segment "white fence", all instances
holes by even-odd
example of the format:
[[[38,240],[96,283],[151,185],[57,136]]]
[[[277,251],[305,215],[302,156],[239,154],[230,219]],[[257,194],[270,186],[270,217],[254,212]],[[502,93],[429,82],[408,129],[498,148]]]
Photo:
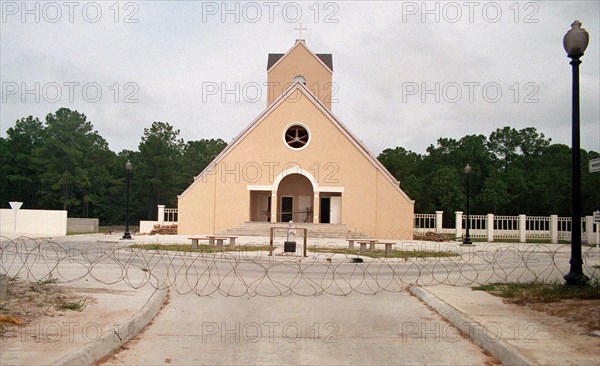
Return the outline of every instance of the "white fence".
[[[521,242],[532,241],[549,241],[554,244],[560,241],[571,241],[571,218],[554,215],[548,216],[528,216],[524,215],[510,216],[488,214],[486,215],[469,215],[469,233],[471,238],[482,239],[491,242],[498,240],[513,240]],[[414,232],[418,234],[430,232],[453,234],[457,237],[463,237],[466,233],[466,215],[459,211],[455,213],[456,219],[454,228],[443,228],[443,211],[437,211],[433,214],[414,214]],[[140,233],[150,233],[155,225],[176,225],[178,221],[178,208],[167,208],[163,205],[158,205],[158,221],[140,221]],[[581,219],[582,242],[590,244],[600,244],[600,225],[594,222],[593,216],[586,216]]]
[[[164,206],[163,205],[164,210],[161,216],[160,207],[159,208],[159,221],[162,216],[163,222],[163,224],[177,224],[178,220],[178,209],[174,208],[164,208]]]
[[[424,233],[433,231],[437,233],[453,233],[452,229],[445,229],[442,227],[443,211],[436,211],[436,214],[414,214],[414,233]]]
[[[524,215],[512,216],[505,216],[488,214],[486,215],[469,215],[469,234],[471,238],[483,239],[490,242],[497,240],[515,240],[520,242],[533,241],[549,241],[557,244],[559,240],[570,241],[571,237],[571,218],[554,215],[548,216],[528,216]],[[456,212],[456,224],[454,228],[442,228],[443,212],[437,210],[435,214],[414,214],[414,233],[422,233],[430,231],[439,233],[454,234],[457,238],[466,235],[467,219],[463,212]],[[582,242],[590,244],[600,244],[600,225],[594,222],[593,216],[581,217]]]

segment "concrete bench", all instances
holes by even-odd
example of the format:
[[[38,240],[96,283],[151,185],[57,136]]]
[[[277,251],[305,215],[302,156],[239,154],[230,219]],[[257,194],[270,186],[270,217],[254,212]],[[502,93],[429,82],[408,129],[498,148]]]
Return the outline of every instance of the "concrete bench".
[[[375,244],[381,244],[385,245],[385,251],[386,255],[391,254],[392,248],[392,246],[396,243],[390,242],[379,242]]]
[[[372,242],[376,242],[379,240],[375,239],[347,239],[347,240],[349,243],[349,249],[353,250],[354,248],[354,244],[355,242],[360,243],[365,242],[370,244]],[[371,249],[374,249],[374,246],[371,246]]]
[[[223,242],[223,240],[225,240],[229,239],[229,245],[235,245],[237,237],[238,236],[223,236],[211,235],[207,235],[208,240],[209,238],[209,243],[210,245],[214,245],[214,242],[217,241],[217,245],[219,241]]]
[[[360,253],[366,251],[366,245],[369,244],[370,248],[368,249],[373,250],[374,250],[376,245],[378,244],[385,245],[385,252],[386,254],[390,254],[392,250],[392,246],[396,243],[390,242],[381,242],[377,240],[356,240],[356,242],[360,244]]]
[[[191,248],[194,249],[198,249],[198,242],[201,240],[209,240],[209,238],[207,237],[188,237],[188,239],[190,239],[192,243],[191,244]]]
[[[235,236],[226,236],[206,235],[208,236],[188,237],[192,242],[192,249],[198,249],[198,244],[199,240],[207,240],[209,243],[209,245],[215,245],[215,240],[218,249],[221,250],[223,249],[223,241],[229,239],[229,245],[235,245],[235,240],[239,237]]]

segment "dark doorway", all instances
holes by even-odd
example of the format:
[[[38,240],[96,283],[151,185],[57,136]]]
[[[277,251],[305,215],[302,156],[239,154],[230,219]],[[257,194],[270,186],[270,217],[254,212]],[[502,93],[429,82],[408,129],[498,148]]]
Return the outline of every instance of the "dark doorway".
[[[281,222],[288,222],[292,220],[293,202],[293,197],[282,197],[281,200],[281,213],[282,211],[281,218]]]
[[[322,197],[320,200],[320,223],[330,223],[330,212],[331,208],[330,207],[331,201],[330,197]]]

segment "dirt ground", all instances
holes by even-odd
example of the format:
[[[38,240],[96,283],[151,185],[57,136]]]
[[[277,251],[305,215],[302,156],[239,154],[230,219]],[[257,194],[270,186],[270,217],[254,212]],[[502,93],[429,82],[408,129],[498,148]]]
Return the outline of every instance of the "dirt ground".
[[[520,305],[535,311],[542,312],[549,315],[563,319],[566,323],[579,325],[590,331],[600,331],[600,294],[595,286],[582,292],[577,292],[565,293],[559,295],[552,286],[545,288],[542,286],[536,285],[529,288],[524,288],[511,296],[507,296],[500,288],[488,290],[486,291],[495,296],[502,297],[504,303]],[[499,284],[501,288],[510,286]]]
[[[84,309],[87,302],[92,300],[75,294],[71,289],[52,283],[44,283],[24,281],[16,279],[8,282],[7,300],[0,303],[0,339],[16,337],[16,326],[25,326],[44,316],[54,317],[60,313],[72,311],[80,311]]]
[[[554,316],[559,317],[572,324],[574,323],[583,326],[589,331],[600,330],[600,300],[597,299],[593,300],[563,300],[558,302],[542,303],[536,303],[520,304],[534,310],[542,312]]]

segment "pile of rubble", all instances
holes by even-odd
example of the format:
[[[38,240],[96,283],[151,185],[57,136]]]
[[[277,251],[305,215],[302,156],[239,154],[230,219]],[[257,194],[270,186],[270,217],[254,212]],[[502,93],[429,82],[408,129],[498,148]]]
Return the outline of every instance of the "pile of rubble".
[[[153,230],[150,233],[150,235],[158,235],[156,234],[163,235],[176,235],[177,233],[177,226],[176,224],[172,225],[163,225],[157,224],[153,226]]]
[[[413,240],[428,241],[441,242],[445,242],[449,241],[449,237],[443,234],[439,234],[432,232],[428,232],[423,235],[424,234],[413,234]]]

